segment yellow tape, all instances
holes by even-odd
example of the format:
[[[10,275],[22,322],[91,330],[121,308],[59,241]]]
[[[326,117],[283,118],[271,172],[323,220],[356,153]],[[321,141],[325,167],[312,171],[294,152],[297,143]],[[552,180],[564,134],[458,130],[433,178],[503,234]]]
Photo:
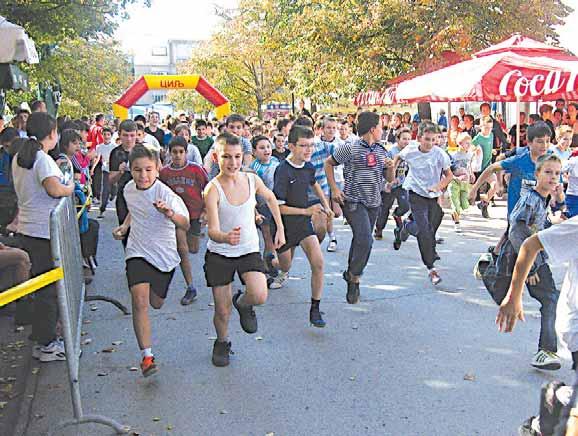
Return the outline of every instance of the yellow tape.
[[[216,118],[220,120],[225,117],[229,115],[231,112],[231,106],[230,102],[227,102],[215,108],[216,115]]]
[[[126,108],[116,103],[113,103],[113,110],[114,116],[118,118],[122,121],[128,119],[129,110]]]
[[[5,291],[0,294],[0,307],[4,306],[16,300],[41,289],[48,285],[56,282],[64,277],[63,269],[59,267],[28,280]]]
[[[157,89],[195,89],[199,80],[200,75],[143,75],[149,89],[150,90]]]

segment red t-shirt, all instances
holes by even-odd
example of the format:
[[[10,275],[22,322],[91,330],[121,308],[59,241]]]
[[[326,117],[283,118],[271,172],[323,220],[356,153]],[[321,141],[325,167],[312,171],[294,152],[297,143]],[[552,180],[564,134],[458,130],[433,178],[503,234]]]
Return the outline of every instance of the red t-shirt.
[[[91,149],[104,142],[102,131],[103,129],[100,125],[96,124],[95,124],[90,127],[87,138],[87,142],[91,143],[89,147]]]
[[[162,168],[160,172],[160,180],[167,185],[178,195],[182,198],[188,210],[191,220],[199,218],[203,209],[204,205],[202,194],[204,189],[208,182],[208,175],[203,167],[195,163],[189,162],[184,168],[174,168],[169,165]]]

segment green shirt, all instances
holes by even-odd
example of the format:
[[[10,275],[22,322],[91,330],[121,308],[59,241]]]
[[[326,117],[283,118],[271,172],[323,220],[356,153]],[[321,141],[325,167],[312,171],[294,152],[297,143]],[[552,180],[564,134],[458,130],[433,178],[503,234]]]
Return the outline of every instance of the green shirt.
[[[193,135],[191,142],[195,145],[196,145],[203,159],[204,159],[206,155],[211,147],[213,145],[214,141],[212,137],[208,136],[203,139],[198,139],[198,137],[194,136]]]
[[[484,136],[480,133],[477,134],[471,143],[481,147],[483,155],[482,160],[482,164],[481,171],[485,170],[490,164],[492,159],[492,154],[494,139],[493,133],[490,132],[489,136]]]

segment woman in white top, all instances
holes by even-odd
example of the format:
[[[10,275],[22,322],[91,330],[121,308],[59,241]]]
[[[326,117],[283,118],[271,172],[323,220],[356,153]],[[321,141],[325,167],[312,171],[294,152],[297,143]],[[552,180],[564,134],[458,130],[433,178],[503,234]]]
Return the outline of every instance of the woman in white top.
[[[18,218],[17,231],[22,248],[28,253],[32,264],[31,271],[33,277],[55,268],[51,252],[49,224],[51,211],[56,207],[62,197],[70,196],[74,189],[74,180],[63,183],[63,175],[56,163],[47,153],[56,146],[58,138],[55,119],[47,113],[35,112],[28,117],[27,126],[28,138],[19,139],[15,145],[18,151],[12,163],[14,185],[18,200],[19,213]],[[63,343],[57,340],[56,327],[58,316],[56,285],[50,285],[36,293],[34,301],[34,318],[32,328],[32,336],[38,343],[33,352],[34,357],[44,362],[65,359]]]

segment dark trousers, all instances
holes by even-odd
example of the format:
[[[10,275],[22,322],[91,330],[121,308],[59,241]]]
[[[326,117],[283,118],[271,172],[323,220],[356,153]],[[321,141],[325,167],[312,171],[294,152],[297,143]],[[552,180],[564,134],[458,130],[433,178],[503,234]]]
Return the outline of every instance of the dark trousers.
[[[102,163],[99,163],[95,168],[92,178],[92,190],[94,198],[101,199],[102,174]]]
[[[369,208],[360,203],[356,203],[346,202],[343,209],[344,216],[351,227],[353,235],[349,252],[348,265],[348,270],[351,275],[357,276],[361,276],[370,256],[373,242],[372,230],[374,227],[379,213],[380,207]]]
[[[105,212],[109,199],[111,188],[109,178],[109,172],[105,171],[102,171],[101,197],[100,199],[101,201],[100,207],[99,209],[101,213]]]
[[[429,198],[421,196],[410,190],[409,195],[409,202],[413,219],[406,224],[406,228],[409,233],[417,238],[420,252],[423,263],[429,269],[433,268],[436,250],[435,232],[441,223],[441,219],[443,216],[443,212],[437,201],[437,198]]]
[[[541,306],[540,310],[541,314],[541,325],[539,343],[538,347],[545,350],[555,352],[557,351],[557,338],[555,329],[556,315],[556,309],[558,300],[560,293],[557,289],[548,263],[540,266],[537,272],[540,280],[537,285],[527,285],[530,295],[535,299],[540,302]]]
[[[128,207],[125,200],[123,191],[118,191],[116,198],[116,211],[118,219],[119,225],[123,224],[129,212]],[[127,232],[126,236],[122,241],[123,246],[126,248],[129,233]]]
[[[56,328],[58,317],[57,289],[55,284],[51,284],[35,292],[33,307],[34,317],[32,323],[32,338],[37,341],[40,345],[47,345],[56,338]],[[34,277],[46,272],[54,268],[54,264],[51,251],[50,240],[22,235],[18,235],[19,245],[28,253],[31,263],[31,275]]]
[[[386,226],[390,211],[395,200],[397,200],[397,205],[392,214],[397,217],[401,217],[407,213],[409,209],[408,191],[399,186],[388,192],[381,191],[382,205],[376,223],[376,230],[381,232]]]

